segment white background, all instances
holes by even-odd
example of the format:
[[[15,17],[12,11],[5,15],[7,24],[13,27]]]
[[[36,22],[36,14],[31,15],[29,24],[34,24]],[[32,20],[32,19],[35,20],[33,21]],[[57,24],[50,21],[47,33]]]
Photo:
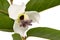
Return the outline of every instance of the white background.
[[[34,24],[34,27],[38,27],[36,26],[45,27],[53,28],[59,30],[60,30],[60,5],[57,6],[49,9],[48,9],[44,11],[40,12],[40,24]],[[0,40],[13,40],[11,34],[14,34],[12,33],[4,32],[0,31]],[[34,37],[30,37],[26,39],[29,40],[49,40],[47,39]],[[21,1],[26,3],[28,1],[26,0],[14,0],[14,4],[21,4]],[[29,27],[32,28],[33,28],[33,27]]]

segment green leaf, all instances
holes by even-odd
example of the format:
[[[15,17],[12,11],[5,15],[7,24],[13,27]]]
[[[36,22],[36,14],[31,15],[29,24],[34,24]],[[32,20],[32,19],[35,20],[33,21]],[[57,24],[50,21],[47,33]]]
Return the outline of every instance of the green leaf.
[[[2,12],[6,14],[9,12],[7,11],[9,6],[9,4],[7,0],[0,0],[0,12]]]
[[[13,30],[13,23],[14,21],[8,17],[8,16],[3,13],[0,13],[0,31],[7,31],[12,32]]]
[[[14,40],[22,40],[19,34],[16,33],[12,35],[13,39]]]
[[[30,0],[28,4],[26,6],[26,11],[39,11],[39,12],[47,9],[55,6],[60,5],[60,0]]]
[[[60,40],[60,30],[53,29],[44,27],[39,27],[37,28],[33,28],[28,31],[27,34],[28,38],[30,36],[40,37],[45,38],[52,40]]]
[[[7,0],[0,0],[0,31],[2,31],[13,32],[13,20],[9,18],[7,14],[8,14],[8,10],[9,4]]]

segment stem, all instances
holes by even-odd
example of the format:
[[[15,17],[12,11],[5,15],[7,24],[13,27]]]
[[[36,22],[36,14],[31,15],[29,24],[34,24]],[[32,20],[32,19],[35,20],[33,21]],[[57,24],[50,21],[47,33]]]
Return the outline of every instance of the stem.
[[[22,37],[22,40],[26,40],[26,37]]]
[[[10,0],[11,4],[13,4],[13,0]]]

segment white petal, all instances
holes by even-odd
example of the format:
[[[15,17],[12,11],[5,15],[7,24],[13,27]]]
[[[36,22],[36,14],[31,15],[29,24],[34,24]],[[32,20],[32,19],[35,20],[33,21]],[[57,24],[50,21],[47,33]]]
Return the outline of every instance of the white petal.
[[[29,18],[33,20],[33,22],[39,22],[40,17],[39,12],[35,11],[26,11],[28,12],[24,12],[29,16]]]
[[[27,36],[26,35],[26,30],[29,28],[27,27],[20,27],[20,26],[17,22],[16,24],[16,20],[13,27],[15,33],[18,33],[23,37]]]
[[[14,0],[13,3],[14,4],[21,5],[23,2],[25,5],[31,0],[16,0],[18,1]]]
[[[9,17],[15,20],[16,18],[17,20],[18,15],[24,12],[25,12],[25,5],[24,4],[18,5],[13,4],[9,6],[11,7],[8,8]]]

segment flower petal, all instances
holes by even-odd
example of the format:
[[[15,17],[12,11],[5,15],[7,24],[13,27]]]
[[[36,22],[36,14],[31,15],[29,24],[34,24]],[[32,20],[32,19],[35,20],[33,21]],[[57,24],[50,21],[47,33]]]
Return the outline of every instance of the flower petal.
[[[26,29],[27,31],[28,27],[20,27],[20,26],[15,20],[13,28],[15,33],[18,33],[23,37],[27,36],[26,35]]]
[[[25,5],[31,0],[16,0],[18,1],[14,0],[13,3],[14,4],[21,5],[23,2]]]
[[[28,18],[32,19],[33,22],[39,22],[40,17],[39,12],[35,11],[26,11],[28,12],[24,12],[30,17]]]
[[[18,15],[25,12],[25,5],[23,4],[19,5],[14,4],[10,5],[10,7],[8,9],[9,17],[15,20],[16,19],[18,18]]]

